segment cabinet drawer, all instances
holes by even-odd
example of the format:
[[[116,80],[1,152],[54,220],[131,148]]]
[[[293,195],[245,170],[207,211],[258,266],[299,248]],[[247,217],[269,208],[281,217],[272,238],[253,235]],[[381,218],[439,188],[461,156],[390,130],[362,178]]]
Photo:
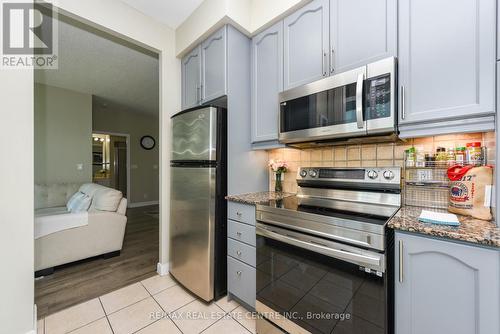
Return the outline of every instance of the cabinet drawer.
[[[227,254],[232,257],[241,261],[253,267],[257,266],[256,265],[256,248],[243,243],[229,238],[227,248]]]
[[[253,205],[244,204],[232,202],[228,202],[228,218],[237,221],[241,222],[255,226],[255,206]]]
[[[227,269],[228,277],[228,291],[255,309],[256,289],[256,269],[245,264],[229,256],[227,259],[228,271]]]
[[[256,246],[256,242],[255,227],[245,224],[229,220],[228,219],[228,237],[245,243],[251,245],[255,247]]]

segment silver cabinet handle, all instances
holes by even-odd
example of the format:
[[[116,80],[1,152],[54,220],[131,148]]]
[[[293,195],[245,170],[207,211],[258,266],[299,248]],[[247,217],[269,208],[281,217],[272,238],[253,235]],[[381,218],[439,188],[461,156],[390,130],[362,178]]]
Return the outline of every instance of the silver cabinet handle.
[[[323,52],[322,64],[322,68],[323,76],[327,76],[326,64],[327,54],[326,52]]]
[[[203,84],[200,84],[200,103],[203,102],[204,97],[203,94],[204,96],[203,91]]]
[[[237,252],[236,250],[236,253],[239,257],[242,253],[242,252],[238,250]]]
[[[364,127],[363,110],[363,94],[364,74],[359,72],[356,85],[356,110],[357,128],[359,129],[363,129]]]
[[[403,283],[403,241],[401,240],[399,240],[399,282],[402,283]]]
[[[200,103],[201,99],[201,88],[198,84],[197,86],[196,89],[196,95],[197,103]]]
[[[404,120],[406,115],[405,114],[405,87],[402,85],[401,84],[400,91],[400,97],[401,115],[401,119]]]
[[[243,234],[240,232],[236,232],[237,236],[241,236]]]
[[[332,47],[331,51],[330,68],[330,72],[331,74],[334,73],[335,69],[334,68],[335,51]]]
[[[242,213],[240,212],[236,212],[236,215],[239,217],[243,216],[242,215]]]
[[[237,271],[236,273],[239,277],[240,275],[241,277],[242,273],[241,271]]]

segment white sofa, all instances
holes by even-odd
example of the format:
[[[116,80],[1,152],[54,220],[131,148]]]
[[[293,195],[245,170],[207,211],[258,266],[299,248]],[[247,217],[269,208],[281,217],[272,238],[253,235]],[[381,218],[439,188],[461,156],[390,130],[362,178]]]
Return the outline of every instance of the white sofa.
[[[50,274],[54,267],[84,259],[102,255],[118,255],[122,248],[127,220],[126,214],[127,200],[116,190],[95,184],[75,184],[66,183],[62,184],[35,184],[35,223],[53,218],[61,220],[74,218],[72,213],[67,212],[66,204],[71,196],[78,191],[82,192],[92,198],[90,208],[85,212],[86,224],[82,226],[67,228],[44,235],[38,236],[35,240],[35,271],[37,276]]]

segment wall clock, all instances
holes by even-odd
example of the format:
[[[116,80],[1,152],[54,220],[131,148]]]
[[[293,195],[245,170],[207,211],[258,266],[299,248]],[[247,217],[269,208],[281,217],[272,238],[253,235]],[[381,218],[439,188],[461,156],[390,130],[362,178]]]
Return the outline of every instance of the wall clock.
[[[143,149],[148,150],[152,150],[155,146],[156,143],[154,138],[152,136],[146,135],[147,136],[143,136],[140,140],[140,144]]]

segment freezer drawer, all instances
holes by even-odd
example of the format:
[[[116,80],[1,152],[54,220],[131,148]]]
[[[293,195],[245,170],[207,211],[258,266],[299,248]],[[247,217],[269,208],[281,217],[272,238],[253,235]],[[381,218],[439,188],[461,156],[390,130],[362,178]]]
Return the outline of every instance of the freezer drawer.
[[[170,269],[171,274],[183,285],[204,300],[209,301],[214,298],[214,257],[215,211],[216,181],[216,168],[190,167],[171,167],[171,181],[170,252],[171,256]]]

